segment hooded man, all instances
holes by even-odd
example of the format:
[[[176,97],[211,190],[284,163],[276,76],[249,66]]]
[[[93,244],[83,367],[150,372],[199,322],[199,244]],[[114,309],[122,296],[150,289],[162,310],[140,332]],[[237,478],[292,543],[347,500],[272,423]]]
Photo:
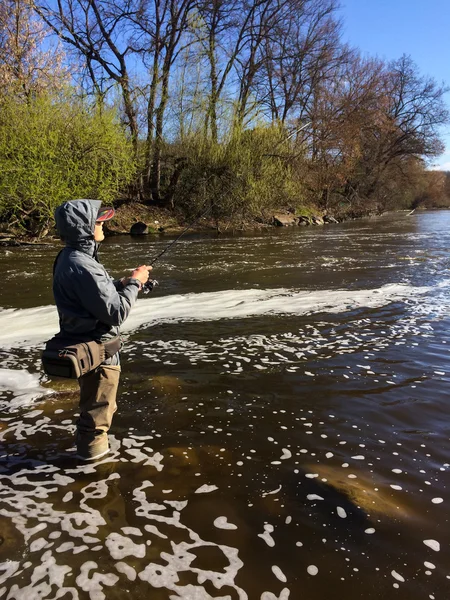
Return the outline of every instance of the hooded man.
[[[80,394],[80,415],[77,421],[76,441],[78,457],[85,460],[94,460],[109,452],[108,433],[116,407],[116,399],[120,373],[120,363],[118,350],[120,346],[119,328],[128,316],[137,298],[139,291],[148,280],[150,267],[143,265],[134,270],[130,277],[115,281],[107,273],[97,256],[99,243],[104,240],[103,223],[111,219],[115,213],[113,208],[102,208],[99,200],[81,199],[62,203],[55,211],[56,228],[66,247],[57,256],[54,267],[53,292],[59,315],[60,331],[56,337],[82,342],[95,340],[105,344],[106,358],[102,364],[79,378]]]

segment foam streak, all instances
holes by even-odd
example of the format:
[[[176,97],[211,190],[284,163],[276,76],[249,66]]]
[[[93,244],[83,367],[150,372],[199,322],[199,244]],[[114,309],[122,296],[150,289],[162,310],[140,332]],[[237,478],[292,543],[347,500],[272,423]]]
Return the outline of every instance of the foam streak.
[[[222,319],[239,319],[274,314],[304,315],[313,312],[329,312],[336,313],[363,307],[374,308],[384,306],[392,302],[405,300],[430,291],[428,287],[415,287],[403,284],[390,284],[377,289],[345,290],[294,291],[289,289],[245,290],[231,290],[207,293],[178,295],[140,299],[124,325],[123,331],[132,331],[146,325],[153,325],[165,322],[210,321]],[[9,309],[0,311],[0,348],[18,347],[41,343],[48,339],[58,331],[58,319],[55,307],[50,305],[36,308],[19,310]]]

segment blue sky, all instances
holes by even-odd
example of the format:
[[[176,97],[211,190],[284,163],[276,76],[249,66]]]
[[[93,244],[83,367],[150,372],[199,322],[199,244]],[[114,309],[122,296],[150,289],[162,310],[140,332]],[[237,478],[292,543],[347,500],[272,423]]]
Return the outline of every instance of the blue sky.
[[[422,74],[431,76],[439,83],[444,82],[450,86],[450,0],[341,0],[342,4],[341,13],[343,21],[344,40],[359,48],[363,55],[375,56],[389,60],[398,58],[403,54],[409,54],[418,66]],[[446,144],[446,152],[434,161],[434,166],[450,170],[450,126],[443,130],[443,138]],[[450,110],[450,93],[446,93],[446,100]]]

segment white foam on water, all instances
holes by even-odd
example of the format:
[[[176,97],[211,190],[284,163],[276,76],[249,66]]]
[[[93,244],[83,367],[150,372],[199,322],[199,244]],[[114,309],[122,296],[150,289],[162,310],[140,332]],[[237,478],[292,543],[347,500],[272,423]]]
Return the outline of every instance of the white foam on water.
[[[64,578],[72,569],[68,566],[61,566],[56,563],[56,559],[51,555],[51,551],[47,550],[41,557],[41,565],[37,566],[38,573],[32,578],[30,583],[24,587],[19,588],[17,584],[12,585],[8,593],[9,598],[20,598],[24,600],[31,600],[35,598],[48,596],[53,585],[58,591],[59,597],[64,596],[66,592],[70,593],[73,589],[63,587]],[[41,581],[45,574],[48,581]]]
[[[98,572],[98,564],[93,561],[87,561],[82,565],[80,574],[76,579],[77,585],[84,591],[89,593],[90,598],[95,598],[99,600],[103,600],[107,596],[102,592],[103,585],[110,586],[114,586],[120,578],[110,572],[105,574]],[[93,571],[92,575],[89,571]]]
[[[264,497],[268,495],[272,495],[276,494],[282,489],[282,485],[279,486],[279,487],[273,490],[267,492],[263,492],[262,497]]]
[[[52,390],[46,389],[39,385],[39,375],[30,373],[24,369],[12,369],[0,368],[0,392],[8,391],[13,393],[13,400],[8,402],[8,407],[12,409],[29,404],[34,400],[48,394],[52,393]]]
[[[399,301],[427,293],[432,288],[424,287],[415,287],[404,284],[389,284],[376,289],[344,290],[295,291],[291,289],[265,289],[233,290],[165,296],[139,300],[122,328],[123,332],[136,330],[145,325],[169,322],[198,321],[212,321],[220,319],[239,319],[270,314],[284,314],[301,315],[313,312],[327,312],[338,313],[362,307],[372,308],[381,307],[394,301]],[[8,309],[0,310],[0,348],[8,348],[40,344],[54,335],[58,330],[58,318],[56,308],[52,305],[25,309]]]
[[[113,559],[122,561],[125,557],[133,556],[139,558],[145,557],[146,553],[146,548],[145,544],[136,544],[131,539],[116,532],[109,534],[105,541],[105,544],[109,551]]]
[[[406,582],[405,581],[404,577],[394,570],[391,572],[392,577],[398,581],[402,582]]]
[[[428,539],[423,541],[424,544],[429,547],[433,550],[437,552],[440,551],[440,543],[437,541],[432,539]]]
[[[123,562],[118,562],[115,566],[118,572],[123,574],[127,576],[130,581],[135,581],[137,576],[136,570],[132,566],[127,564]]]
[[[260,600],[289,600],[290,594],[290,590],[287,588],[283,588],[279,596],[278,596],[271,592],[266,591],[261,594]],[[227,595],[226,600],[227,600],[231,597]],[[246,595],[245,600],[248,599]],[[209,599],[204,599],[207,600]]]
[[[6,581],[18,571],[20,567],[20,561],[13,561],[8,559],[4,562],[0,563],[0,585]]]
[[[276,578],[280,581],[284,583],[288,582],[287,581],[287,579],[285,575],[281,569],[278,566],[274,565],[273,565],[271,569]]]
[[[219,488],[215,485],[212,485],[204,484],[195,491],[196,494],[205,493],[209,493],[214,491],[218,489]]]
[[[274,527],[270,524],[265,523],[267,524],[264,524],[264,533],[260,534],[256,534],[259,535],[257,536],[263,539],[269,547],[274,547],[275,545],[275,541],[271,535],[274,531]]]
[[[236,530],[237,526],[227,521],[227,518],[224,516],[220,516],[214,520],[214,526],[219,529],[232,530]]]

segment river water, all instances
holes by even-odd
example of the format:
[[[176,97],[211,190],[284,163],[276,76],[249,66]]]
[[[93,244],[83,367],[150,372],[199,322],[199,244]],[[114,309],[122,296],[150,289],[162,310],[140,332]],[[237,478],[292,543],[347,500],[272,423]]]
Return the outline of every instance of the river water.
[[[73,437],[78,394],[71,382],[48,382],[40,371],[39,355],[43,342],[58,329],[51,293],[51,266],[57,247],[0,248],[0,576],[0,598],[207,600],[437,599],[450,598],[449,400],[450,211],[408,215],[404,213],[312,229],[281,229],[236,236],[185,236],[153,271],[160,284],[151,295],[140,297],[126,324],[118,407],[110,437],[112,453],[92,465],[80,464],[74,456]],[[165,237],[138,239],[123,236],[108,239],[102,246],[101,259],[112,275],[119,276],[160,252],[171,239]]]

